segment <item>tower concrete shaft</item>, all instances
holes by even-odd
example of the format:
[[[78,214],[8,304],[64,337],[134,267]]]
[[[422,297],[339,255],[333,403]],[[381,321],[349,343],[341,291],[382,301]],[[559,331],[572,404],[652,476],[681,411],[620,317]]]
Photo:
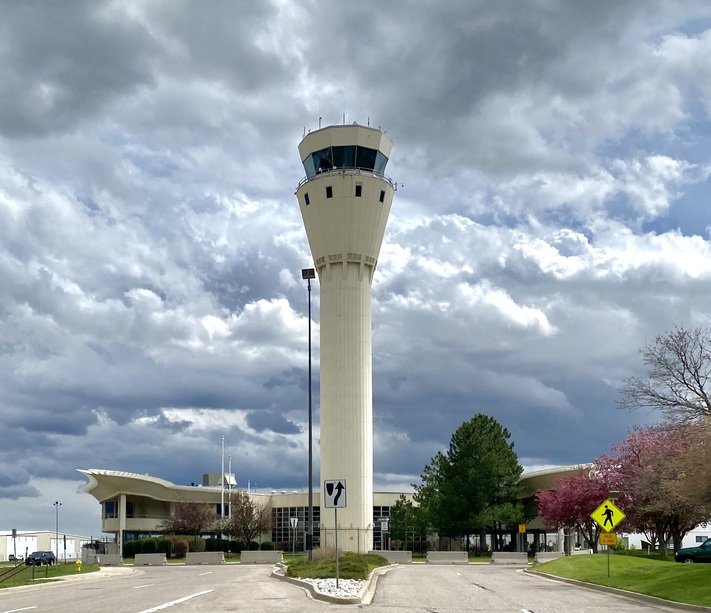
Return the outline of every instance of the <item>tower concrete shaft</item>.
[[[307,175],[296,192],[320,285],[320,471],[321,487],[320,538],[322,546],[333,547],[335,543],[334,510],[324,508],[323,481],[341,479],[346,481],[347,507],[338,511],[339,549],[364,553],[373,548],[373,459],[371,286],[394,194],[394,183],[383,174],[393,145],[381,130],[355,125],[331,126],[307,134],[298,147]]]

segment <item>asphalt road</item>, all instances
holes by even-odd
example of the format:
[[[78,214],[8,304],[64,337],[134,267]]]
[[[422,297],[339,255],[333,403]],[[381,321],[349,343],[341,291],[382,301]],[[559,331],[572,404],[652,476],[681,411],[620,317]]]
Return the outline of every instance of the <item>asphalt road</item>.
[[[587,589],[534,576],[512,567],[481,565],[458,566],[404,565],[390,570],[379,579],[375,595],[370,605],[335,605],[311,599],[304,589],[270,577],[271,566],[229,564],[218,566],[172,566],[113,569],[102,569],[101,573],[48,585],[0,590],[0,613],[71,611],[75,613],[94,613],[98,611],[113,611],[125,613],[152,613],[170,608],[176,613],[269,612],[292,613],[365,609],[372,613],[461,613],[466,612],[527,613],[646,613],[679,611],[673,607],[636,601],[625,597]]]

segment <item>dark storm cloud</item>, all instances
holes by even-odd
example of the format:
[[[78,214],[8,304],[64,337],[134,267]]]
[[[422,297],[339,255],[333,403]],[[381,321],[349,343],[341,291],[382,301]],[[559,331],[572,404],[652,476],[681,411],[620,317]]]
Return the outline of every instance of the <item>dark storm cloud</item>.
[[[105,4],[82,0],[52,3],[31,0],[26,2],[3,2],[2,38],[4,42],[0,48],[3,67],[0,72],[5,93],[0,99],[0,132],[11,137],[40,136],[47,133],[69,130],[80,124],[92,119],[119,96],[128,95],[138,87],[152,84],[153,78],[150,68],[150,57],[156,50],[155,42],[143,26],[119,9]]]
[[[248,426],[258,432],[270,431],[279,434],[295,434],[300,432],[300,428],[295,424],[286,420],[282,415],[276,414],[270,411],[261,411],[248,413],[246,418]]]
[[[461,423],[480,411],[492,415],[512,432],[516,450],[527,466],[590,462],[631,426],[654,417],[616,410],[618,382],[642,369],[637,348],[677,322],[700,323],[711,310],[708,288],[711,252],[703,209],[708,189],[711,92],[703,71],[711,50],[707,2],[645,2],[458,2],[386,3],[138,1],[130,2],[1,3],[0,38],[0,359],[0,387],[7,444],[0,458],[9,471],[0,493],[4,522],[43,522],[54,500],[64,497],[67,512],[81,483],[74,468],[98,467],[153,474],[185,485],[219,469],[222,436],[240,485],[264,490],[304,488],[306,469],[307,292],[299,271],[311,261],[293,189],[304,175],[296,147],[304,131],[343,120],[381,125],[396,142],[387,171],[399,184],[373,287],[373,379],[376,487],[408,487]],[[318,442],[319,285],[313,284],[314,415]],[[98,522],[98,504],[78,493],[71,517]]]

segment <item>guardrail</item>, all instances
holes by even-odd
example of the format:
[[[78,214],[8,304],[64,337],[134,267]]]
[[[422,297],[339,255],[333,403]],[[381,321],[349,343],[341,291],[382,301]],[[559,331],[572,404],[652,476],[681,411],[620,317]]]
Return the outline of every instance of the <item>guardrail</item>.
[[[339,174],[343,175],[348,174],[359,175],[368,174],[384,180],[394,187],[395,184],[392,179],[383,173],[371,169],[356,167],[342,167],[329,169],[318,172],[312,177],[307,176],[302,179],[297,186],[297,190],[304,184],[309,181],[328,176],[334,176]]]

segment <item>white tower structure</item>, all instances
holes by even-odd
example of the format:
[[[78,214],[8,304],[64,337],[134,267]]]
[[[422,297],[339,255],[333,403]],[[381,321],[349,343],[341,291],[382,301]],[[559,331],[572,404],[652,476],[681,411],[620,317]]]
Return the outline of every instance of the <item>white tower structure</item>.
[[[320,285],[320,482],[342,479],[346,482],[347,507],[338,510],[339,549],[365,553],[373,548],[373,462],[371,286],[395,190],[394,184],[384,173],[393,143],[381,130],[354,124],[331,126],[308,133],[299,145],[299,151],[306,173],[296,192]],[[320,546],[334,547],[334,509],[324,509],[325,498],[322,486],[320,518]]]

